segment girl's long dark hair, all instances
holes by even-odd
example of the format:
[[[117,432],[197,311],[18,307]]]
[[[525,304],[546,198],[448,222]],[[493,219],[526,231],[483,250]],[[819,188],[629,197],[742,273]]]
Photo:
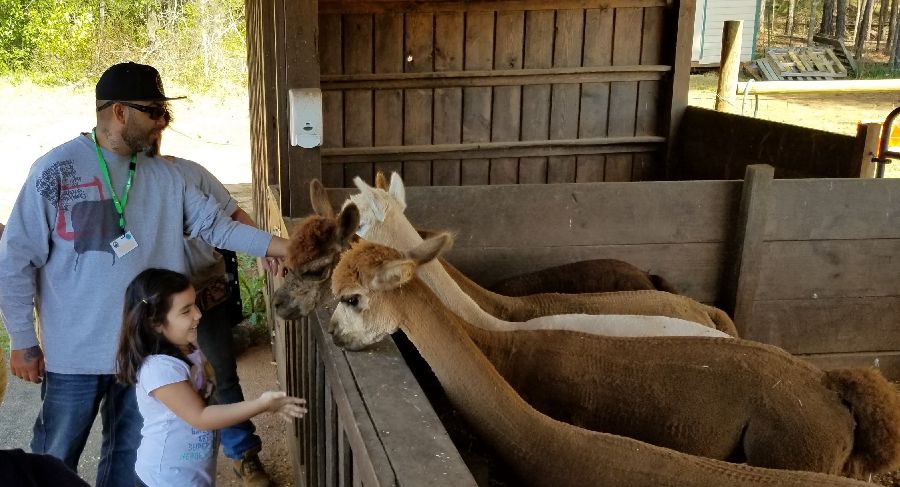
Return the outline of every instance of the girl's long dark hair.
[[[135,384],[138,370],[146,357],[155,354],[165,354],[181,359],[190,366],[190,362],[178,348],[172,344],[161,334],[154,330],[154,326],[166,323],[166,317],[171,307],[173,295],[186,290],[191,286],[189,279],[182,274],[171,270],[151,268],[140,273],[129,285],[125,293],[122,328],[117,355],[117,380],[124,384]]]

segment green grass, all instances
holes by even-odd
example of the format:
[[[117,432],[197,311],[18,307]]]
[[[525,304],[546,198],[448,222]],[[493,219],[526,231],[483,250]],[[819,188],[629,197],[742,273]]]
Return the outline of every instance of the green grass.
[[[0,326],[0,348],[2,348],[5,356],[8,356],[9,350],[9,337],[6,331],[5,326]],[[0,324],[2,324],[2,321],[0,321]]]
[[[893,79],[900,78],[900,69],[891,68],[888,63],[868,62],[862,62],[858,67],[857,79],[871,80],[880,79]]]

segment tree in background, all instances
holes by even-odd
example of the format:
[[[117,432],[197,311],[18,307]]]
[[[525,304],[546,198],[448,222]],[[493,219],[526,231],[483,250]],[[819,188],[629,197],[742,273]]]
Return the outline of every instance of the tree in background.
[[[855,41],[855,56],[857,60],[861,60],[865,52],[865,44],[868,39],[871,28],[873,9],[874,11],[875,0],[865,0],[865,5],[862,11],[862,16],[858,23]]]
[[[167,78],[201,89],[231,84],[246,85],[246,56],[244,0],[0,0],[0,63],[0,74],[27,77],[43,83],[67,83],[94,79],[111,64],[128,60],[155,65]]]

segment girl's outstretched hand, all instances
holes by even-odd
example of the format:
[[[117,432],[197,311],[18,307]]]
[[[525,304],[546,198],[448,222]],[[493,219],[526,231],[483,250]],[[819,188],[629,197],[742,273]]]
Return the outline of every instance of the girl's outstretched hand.
[[[287,396],[285,392],[279,391],[267,391],[260,395],[260,400],[264,402],[267,412],[276,413],[284,419],[289,422],[296,418],[302,418],[307,412],[306,403],[305,399]]]

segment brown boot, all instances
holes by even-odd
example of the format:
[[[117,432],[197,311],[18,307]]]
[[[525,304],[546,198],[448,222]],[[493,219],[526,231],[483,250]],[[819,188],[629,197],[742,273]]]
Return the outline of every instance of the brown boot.
[[[233,468],[236,474],[242,481],[243,486],[250,487],[269,487],[273,485],[269,476],[266,472],[258,456],[259,449],[255,449],[245,452],[241,459],[233,460]]]

